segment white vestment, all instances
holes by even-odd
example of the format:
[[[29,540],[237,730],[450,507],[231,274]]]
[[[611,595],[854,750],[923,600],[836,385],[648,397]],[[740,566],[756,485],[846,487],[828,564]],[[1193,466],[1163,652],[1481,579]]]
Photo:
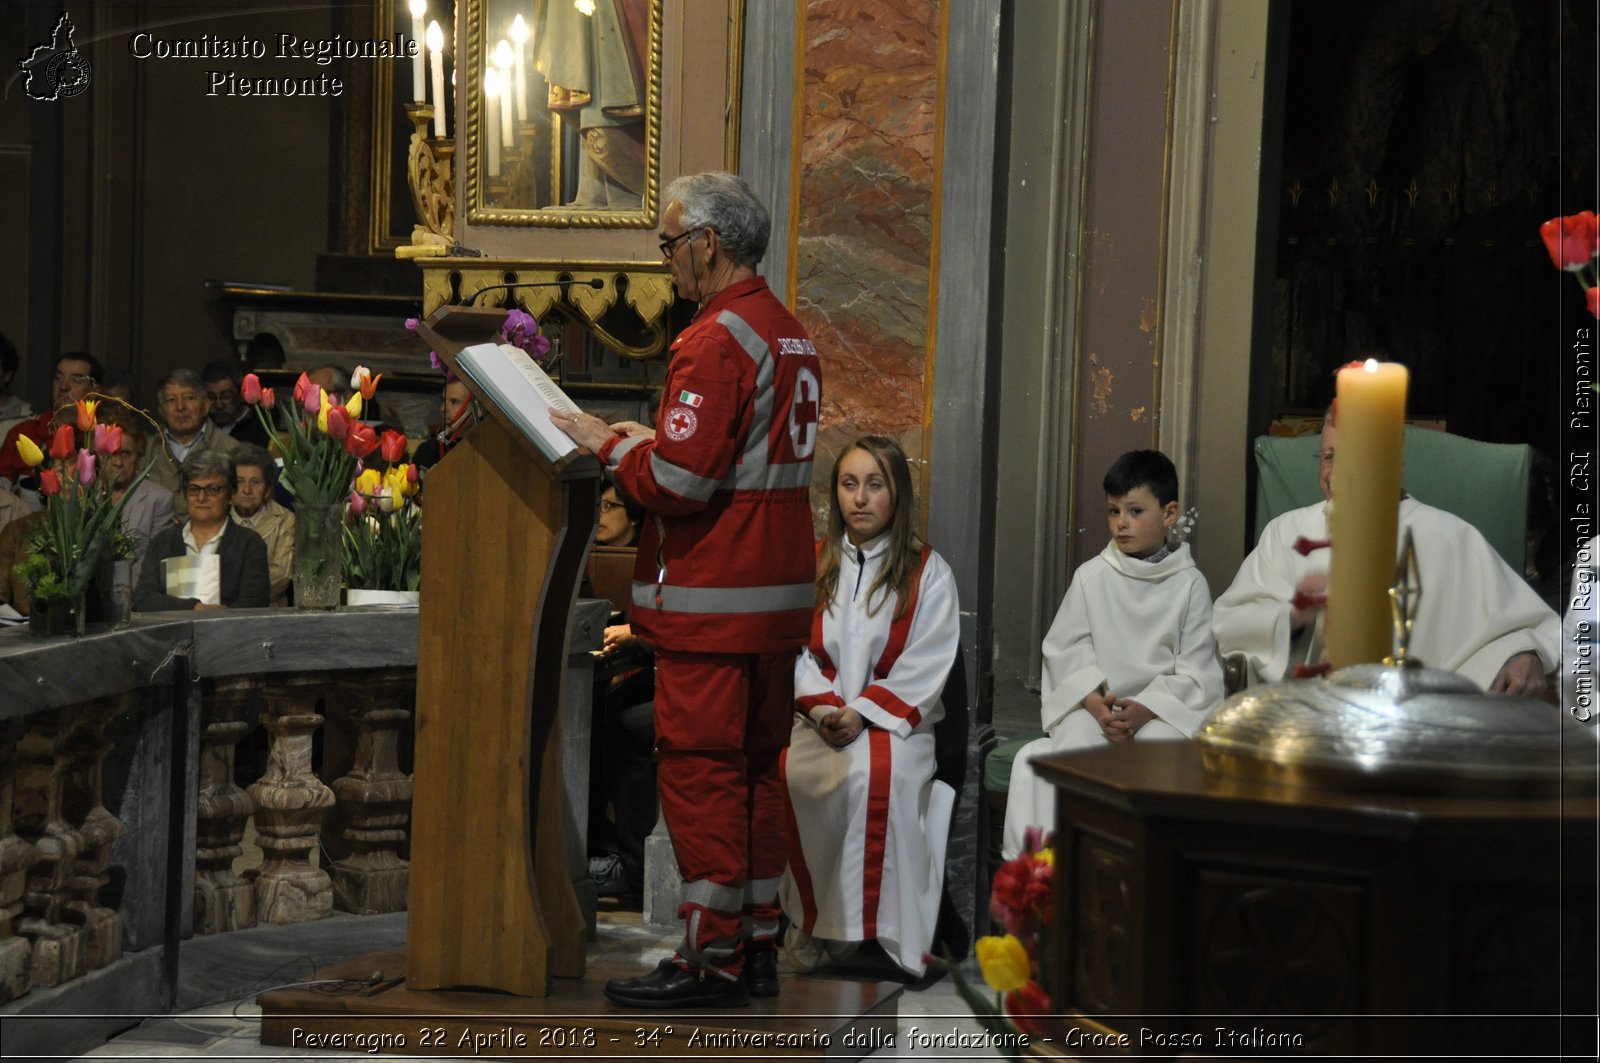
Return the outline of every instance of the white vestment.
[[[1451,514],[1407,497],[1400,504],[1398,541],[1403,544],[1406,528],[1412,529],[1422,590],[1408,652],[1429,667],[1456,672],[1487,690],[1507,659],[1526,650],[1537,652],[1547,672],[1560,660],[1560,619],[1470,524]],[[1247,657],[1251,682],[1277,682],[1287,677],[1299,660],[1291,660],[1290,602],[1301,579],[1327,570],[1329,553],[1325,548],[1303,556],[1293,548],[1297,539],[1327,540],[1326,502],[1283,513],[1267,524],[1254,551],[1245,559],[1232,585],[1217,599],[1214,624],[1218,644],[1224,656],[1242,652]]]
[[[833,607],[821,615],[810,645],[797,659],[795,690],[797,717],[783,764],[792,812],[791,859],[778,891],[782,907],[794,925],[815,938],[841,942],[877,940],[891,959],[916,976],[924,972],[923,954],[932,946],[941,896],[945,852],[955,791],[935,778],[935,725],[944,714],[939,698],[958,649],[959,623],[956,584],[947,563],[929,550],[909,610],[896,622],[896,601],[875,593],[876,614],[868,613],[867,591],[884,563],[889,538],[882,536],[860,549],[842,542],[838,590]],[[840,749],[821,739],[816,724],[842,704],[858,712],[869,724],[854,741]]]
[[[1042,646],[1041,723],[1049,735],[1022,748],[1013,761],[1002,847],[1008,859],[1021,851],[1027,826],[1055,828],[1054,788],[1037,777],[1029,762],[1035,756],[1093,747],[1107,741],[1082,699],[1104,685],[1111,695],[1143,704],[1157,716],[1135,732],[1135,740],[1177,740],[1192,736],[1224,695],[1224,681],[1211,628],[1211,599],[1207,585],[1185,543],[1157,562],[1128,557],[1109,542],[1102,553],[1079,567]]]

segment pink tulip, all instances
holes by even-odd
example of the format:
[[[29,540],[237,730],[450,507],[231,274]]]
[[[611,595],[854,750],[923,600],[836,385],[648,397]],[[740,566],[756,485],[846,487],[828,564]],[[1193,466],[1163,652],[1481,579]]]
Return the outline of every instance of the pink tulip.
[[[79,484],[86,487],[93,485],[97,477],[97,467],[93,453],[88,449],[79,449],[76,467],[76,478]]]
[[[297,395],[301,402],[305,412],[314,416],[320,413],[323,392],[320,386],[313,384],[309,384],[307,390],[301,395]]]
[[[328,429],[327,434],[336,441],[342,441],[349,433],[351,420],[345,407],[340,405],[330,406],[327,419]]]
[[[103,423],[97,423],[94,427],[92,444],[95,451],[101,455],[108,456],[114,453],[120,446],[112,444],[110,434],[112,427]],[[120,428],[117,429],[120,435]]]
[[[241,396],[246,403],[253,405],[261,401],[262,389],[259,377],[253,373],[246,373],[243,378],[241,386]]]
[[[358,518],[364,514],[368,506],[368,499],[359,492],[352,490],[349,497],[349,505],[347,516]]]
[[[276,404],[275,389],[271,388],[263,388],[261,396],[261,406],[265,409],[270,410],[274,409]]]

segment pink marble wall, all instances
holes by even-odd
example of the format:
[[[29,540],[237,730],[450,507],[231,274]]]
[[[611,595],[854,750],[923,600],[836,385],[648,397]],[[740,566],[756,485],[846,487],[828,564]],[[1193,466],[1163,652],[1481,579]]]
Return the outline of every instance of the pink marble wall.
[[[801,14],[796,167],[789,300],[815,341],[824,363],[824,410],[817,476],[824,484],[837,450],[857,435],[872,431],[898,437],[915,462],[922,454],[933,365],[932,295],[937,277],[934,236],[940,150],[941,44],[944,15],[942,0],[810,0]]]

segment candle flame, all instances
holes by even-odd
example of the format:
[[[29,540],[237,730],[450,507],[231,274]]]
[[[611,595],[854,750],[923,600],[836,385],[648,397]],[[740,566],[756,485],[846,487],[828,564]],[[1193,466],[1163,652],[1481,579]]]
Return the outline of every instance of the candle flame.
[[[409,7],[409,11],[414,19],[420,19],[426,14],[427,8],[427,4],[426,0],[410,0]]]
[[[503,39],[498,42],[493,55],[493,62],[504,71],[513,65],[514,57],[510,43]]]
[[[512,38],[519,46],[527,40],[529,33],[526,23],[520,13],[515,16],[511,29]]]
[[[443,49],[443,34],[437,21],[430,21],[426,33],[426,43],[429,51],[436,54],[441,53]]]
[[[1375,358],[1369,358],[1361,365],[1368,373],[1375,373],[1378,369],[1380,364]]]

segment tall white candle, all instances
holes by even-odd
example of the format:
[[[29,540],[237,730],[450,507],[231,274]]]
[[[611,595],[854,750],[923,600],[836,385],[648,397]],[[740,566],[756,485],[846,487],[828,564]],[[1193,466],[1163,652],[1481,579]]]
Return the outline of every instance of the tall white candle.
[[[527,80],[525,72],[524,58],[529,31],[526,23],[520,13],[514,19],[511,29],[512,38],[515,43],[514,56],[515,69],[516,109],[518,122],[527,120]]]
[[[435,137],[448,137],[448,124],[446,114],[448,105],[445,98],[442,54],[443,44],[443,35],[437,21],[430,21],[426,35],[430,58],[431,87],[433,100]]]
[[[500,102],[501,111],[500,124],[503,148],[511,148],[514,143],[515,124],[513,120],[513,106],[511,86],[511,71],[514,61],[511,47],[508,41],[501,39],[496,47],[493,58],[495,65],[499,68],[502,91]]]
[[[415,53],[412,57],[413,75],[413,99],[420,102],[425,100],[426,96],[424,64],[425,64],[423,43],[424,35],[424,19],[427,7],[426,0],[410,0],[409,9],[412,16],[412,40],[415,45]]]
[[[488,172],[492,176],[499,176],[501,169],[500,150],[501,146],[500,131],[500,80],[495,70],[491,68],[485,71],[484,80],[484,93],[486,100],[486,147]]]

